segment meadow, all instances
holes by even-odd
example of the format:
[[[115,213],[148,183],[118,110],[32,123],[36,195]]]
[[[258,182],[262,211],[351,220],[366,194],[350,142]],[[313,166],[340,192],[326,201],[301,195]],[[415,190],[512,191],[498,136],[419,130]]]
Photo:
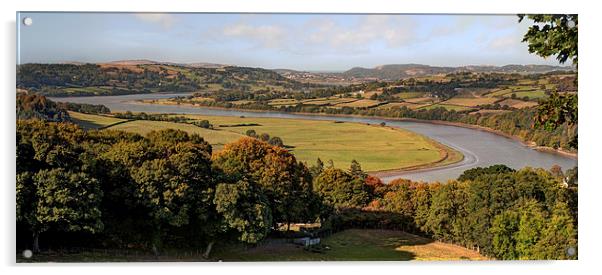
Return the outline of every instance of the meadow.
[[[365,171],[376,171],[436,166],[460,161],[463,156],[458,152],[421,135],[409,131],[377,125],[369,125],[356,123],[275,118],[259,118],[187,115],[195,120],[209,120],[215,129],[204,129],[191,124],[157,121],[136,120],[127,122],[115,121],[110,117],[94,115],[87,115],[71,112],[72,116],[79,121],[85,122],[88,127],[95,125],[112,130],[120,130],[144,134],[151,131],[171,128],[199,134],[213,146],[215,151],[220,150],[224,144],[237,140],[245,135],[247,130],[254,130],[259,134],[264,133],[282,138],[287,149],[291,151],[298,159],[312,165],[319,157],[323,161],[333,160],[335,167],[347,169],[352,160],[357,160]],[[110,127],[106,126],[117,122],[122,122]],[[254,126],[237,126],[244,124]]]

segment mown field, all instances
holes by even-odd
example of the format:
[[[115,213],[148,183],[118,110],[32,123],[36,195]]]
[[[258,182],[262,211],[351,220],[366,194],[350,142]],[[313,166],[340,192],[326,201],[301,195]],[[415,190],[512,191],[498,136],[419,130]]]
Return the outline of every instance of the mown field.
[[[320,252],[307,251],[302,247],[289,243],[270,243],[245,250],[238,247],[219,247],[215,249],[212,258],[225,261],[375,261],[397,261],[420,260],[487,260],[487,258],[474,251],[458,246],[442,243],[400,231],[384,230],[372,230],[350,229],[332,235],[323,239],[321,244],[324,250]]]
[[[106,128],[112,130],[121,130],[143,134],[151,131],[171,128],[199,134],[212,144],[216,151],[222,149],[224,144],[234,141],[244,136],[247,130],[253,129],[259,134],[264,133],[282,138],[287,149],[293,152],[298,159],[312,165],[320,157],[325,163],[332,158],[335,167],[347,169],[352,160],[357,160],[366,171],[376,171],[420,167],[427,167],[451,163],[461,160],[462,156],[459,152],[435,142],[427,137],[408,131],[375,125],[370,125],[355,123],[337,123],[333,121],[319,121],[273,118],[252,118],[187,115],[196,120],[208,120],[214,125],[214,129],[205,129],[190,124],[156,121],[147,121],[141,120],[122,122]],[[96,125],[102,128],[115,122],[105,116],[85,115],[71,112],[72,116],[79,121],[84,121],[88,127]],[[253,124],[256,126],[236,126],[242,124]]]

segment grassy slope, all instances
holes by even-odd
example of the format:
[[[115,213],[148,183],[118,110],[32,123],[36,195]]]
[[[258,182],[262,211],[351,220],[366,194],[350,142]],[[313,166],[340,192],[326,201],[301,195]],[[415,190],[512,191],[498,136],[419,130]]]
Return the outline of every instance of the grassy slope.
[[[126,121],[125,119],[114,118],[112,117],[92,115],[81,113],[70,111],[69,114],[74,122],[82,127],[86,129],[96,129],[106,127],[113,124],[121,122]]]
[[[322,253],[318,253],[306,251],[302,248],[290,243],[279,243],[269,244],[245,250],[238,247],[216,248],[212,258],[228,261],[352,261],[368,261],[372,260],[385,261],[430,260],[486,260],[487,258],[474,251],[457,246],[438,242],[425,238],[399,231],[383,230],[370,230],[350,229],[335,234],[322,240],[322,244],[331,248]]]
[[[443,153],[432,140],[412,132],[384,127],[354,123],[335,123],[331,121],[320,121],[273,118],[247,118],[189,115],[198,120],[207,119],[215,126],[220,125],[229,125],[245,123],[256,123],[261,126],[230,127],[216,128],[243,134],[251,128],[258,133],[265,133],[282,138],[284,142],[299,160],[305,161],[309,164],[313,164],[319,156],[324,161],[332,159],[336,167],[347,168],[353,159],[357,160],[366,171],[386,170],[409,167],[422,164],[427,164],[441,159]]]
[[[311,165],[319,157],[324,161],[332,159],[337,167],[347,169],[353,159],[357,160],[366,171],[375,171],[396,169],[419,166],[428,166],[432,163],[439,161],[447,155],[453,156],[436,165],[445,164],[461,160],[462,155],[423,136],[412,132],[373,125],[369,125],[354,123],[335,123],[331,121],[319,121],[273,118],[248,118],[188,115],[189,117],[200,120],[207,119],[215,126],[215,130],[204,129],[193,125],[169,122],[149,121],[132,121],[115,125],[106,129],[121,130],[145,134],[153,130],[157,130],[171,128],[199,134],[214,146],[214,150],[220,150],[224,144],[237,140],[244,135],[247,130],[252,129],[259,133],[265,133],[282,138],[284,142],[300,161],[304,161]],[[86,115],[88,124],[94,124],[94,119],[98,120],[97,125],[107,125],[112,118],[101,116]],[[257,123],[261,126],[227,127],[219,127],[219,125],[243,124]]]
[[[120,130],[138,133],[144,135],[154,130],[170,129],[176,129],[185,131],[189,133],[194,133],[201,136],[213,146],[214,150],[220,150],[224,144],[234,141],[242,137],[242,135],[228,131],[205,129],[194,125],[188,124],[168,122],[158,121],[150,121],[138,120],[121,124],[107,128],[113,130]]]

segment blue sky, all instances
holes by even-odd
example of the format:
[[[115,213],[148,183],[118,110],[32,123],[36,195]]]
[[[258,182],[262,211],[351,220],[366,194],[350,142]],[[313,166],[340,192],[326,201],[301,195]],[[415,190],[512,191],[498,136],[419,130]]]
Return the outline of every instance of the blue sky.
[[[83,62],[103,62],[128,59],[144,59],[183,63],[204,62],[270,68],[286,68],[302,70],[327,71],[345,70],[355,66],[372,67],[384,64],[416,63],[440,66],[527,64],[558,64],[554,58],[545,59],[527,52],[527,44],[520,42],[531,21],[519,23],[516,15],[347,15],[325,14],[182,14],[86,13],[21,13],[19,21],[26,17],[31,17],[34,23],[30,26],[19,25],[19,63],[50,63],[76,61]]]

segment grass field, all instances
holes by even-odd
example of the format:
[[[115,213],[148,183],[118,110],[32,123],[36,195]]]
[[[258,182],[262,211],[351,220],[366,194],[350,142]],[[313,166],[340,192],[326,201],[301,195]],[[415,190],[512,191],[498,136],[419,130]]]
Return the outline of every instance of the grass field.
[[[401,99],[407,99],[420,97],[424,95],[426,93],[422,92],[402,92],[394,95],[397,97]]]
[[[372,260],[385,261],[432,260],[486,260],[487,258],[474,251],[458,246],[438,242],[425,238],[399,231],[385,230],[369,230],[351,229],[336,233],[322,240],[322,246],[330,248],[320,253],[307,251],[301,247],[288,243],[269,243],[258,247],[245,250],[238,247],[215,248],[212,258],[228,261],[368,261]]]
[[[342,103],[335,105],[338,107],[354,107],[367,108],[375,106],[376,106],[381,103],[380,102],[376,100],[364,99],[346,103]]]
[[[356,123],[336,123],[332,121],[320,121],[276,118],[252,118],[188,115],[192,119],[207,120],[214,125],[215,130],[205,129],[189,124],[155,121],[148,121],[138,120],[119,124],[106,129],[121,130],[143,134],[156,130],[172,128],[199,134],[214,146],[215,151],[220,150],[224,144],[235,141],[244,135],[248,129],[252,129],[259,133],[265,133],[282,138],[286,146],[300,160],[312,165],[318,157],[325,161],[332,159],[336,167],[347,169],[353,159],[357,160],[366,171],[374,171],[400,169],[419,166],[426,167],[445,164],[462,160],[461,154],[424,136],[408,131],[375,125],[368,125]],[[87,115],[86,122],[107,125],[107,117]],[[218,125],[235,125],[237,124],[256,124],[260,126],[220,127]]]
[[[463,106],[470,107],[481,105],[491,104],[498,100],[497,98],[486,97],[474,98],[462,98],[456,97],[443,102],[444,104],[459,105]]]
[[[127,120],[123,119],[115,118],[111,117],[92,115],[70,111],[69,114],[75,123],[86,129],[96,129],[106,127],[113,124],[123,122]]]
[[[214,150],[219,150],[223,148],[223,145],[229,142],[234,141],[242,137],[243,135],[229,131],[219,130],[212,130],[199,127],[191,124],[175,123],[171,122],[157,121],[136,120],[116,125],[106,129],[119,130],[138,133],[144,135],[154,130],[171,129],[175,129],[197,134],[201,136],[213,146]]]
[[[429,97],[419,97],[417,98],[411,98],[405,99],[406,102],[415,103],[435,103],[437,100],[433,98]]]
[[[323,98],[313,99],[303,100],[302,103],[308,105],[326,105],[331,104],[329,105],[334,105],[342,103],[347,103],[357,101],[357,99],[353,98],[347,98],[332,97],[328,98]]]
[[[270,100],[268,104],[274,106],[282,106],[295,105],[299,103],[299,101],[295,99],[273,99],[275,100]]]
[[[519,100],[517,99],[512,99],[508,98],[498,103],[501,105],[508,105],[509,107],[518,108],[518,109],[523,108],[532,107],[538,105],[536,102]]]
[[[463,111],[474,109],[472,108],[463,106],[453,105],[443,104],[439,103],[437,104],[429,105],[421,108],[419,109],[424,109],[428,110],[436,108],[442,107],[448,110]]]
[[[541,90],[536,90],[534,91],[525,91],[513,92],[515,93],[517,98],[529,97],[531,99],[538,99],[545,98],[549,97],[545,94],[545,92]],[[511,97],[512,93],[508,93],[510,94],[505,94],[504,97]]]
[[[82,88],[76,87],[72,87],[70,88],[66,88],[62,89],[63,92],[72,93],[86,93],[92,95],[97,95],[110,94],[111,90],[110,88],[98,87],[80,87]]]

